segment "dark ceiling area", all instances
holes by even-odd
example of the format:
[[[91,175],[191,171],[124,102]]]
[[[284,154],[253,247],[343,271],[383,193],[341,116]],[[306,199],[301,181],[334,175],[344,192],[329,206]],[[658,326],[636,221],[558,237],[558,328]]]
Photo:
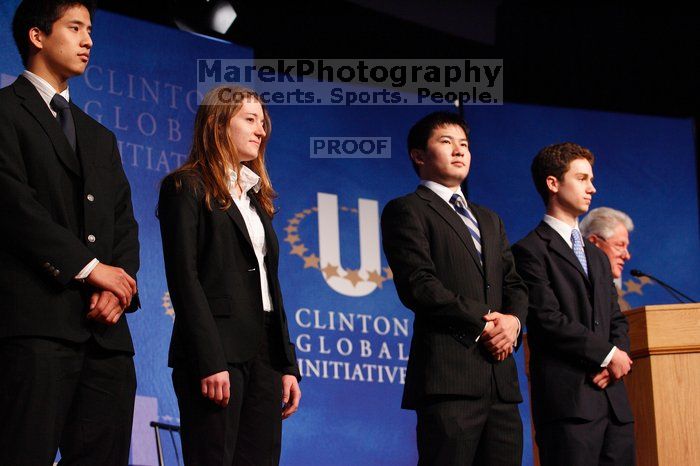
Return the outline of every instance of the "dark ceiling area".
[[[692,7],[660,9],[660,5],[627,7],[615,4],[576,3],[551,5],[532,1],[481,1],[435,0],[430,4],[416,0],[388,1],[377,6],[366,0],[323,2],[316,0],[298,2],[230,1],[238,16],[226,34],[209,34],[252,48],[258,58],[504,58],[504,88],[506,101],[513,102],[679,117],[700,117],[698,59],[700,22]],[[102,0],[98,5],[102,9],[174,27],[177,19],[186,22],[199,32],[207,32],[204,18],[215,0],[159,0],[148,2],[132,0]]]

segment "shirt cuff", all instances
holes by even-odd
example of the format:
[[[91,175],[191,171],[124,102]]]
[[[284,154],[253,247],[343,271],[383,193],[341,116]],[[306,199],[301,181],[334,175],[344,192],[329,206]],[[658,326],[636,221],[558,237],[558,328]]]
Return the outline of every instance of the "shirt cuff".
[[[608,366],[611,360],[617,349],[617,347],[613,346],[612,350],[609,352],[607,356],[603,361],[600,366],[604,368]]]
[[[486,328],[488,322],[484,324],[484,327],[482,331],[477,337],[475,340],[475,342],[478,342],[480,338],[481,335]],[[487,313],[488,314],[490,314],[491,310],[489,309]]]
[[[99,263],[98,259],[95,258],[89,262],[74,278],[77,280],[83,280],[87,278],[94,269]]]
[[[521,332],[522,328],[520,320],[517,316],[512,316],[516,318],[518,325],[518,329],[516,335],[516,339],[513,345],[514,348],[517,347],[517,342]]]

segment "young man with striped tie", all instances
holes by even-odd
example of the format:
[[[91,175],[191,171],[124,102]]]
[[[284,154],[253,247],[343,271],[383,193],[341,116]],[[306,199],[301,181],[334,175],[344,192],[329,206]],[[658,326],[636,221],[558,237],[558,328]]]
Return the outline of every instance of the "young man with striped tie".
[[[414,124],[408,135],[408,149],[415,170],[421,179],[420,185],[415,192],[389,202],[382,213],[383,245],[400,299],[415,315],[412,341],[402,406],[417,412],[417,440],[420,465],[520,465],[522,456],[522,425],[517,405],[522,401],[515,362],[512,356],[528,306],[526,288],[516,271],[502,221],[494,212],[466,200],[460,186],[469,173],[471,159],[467,124],[457,114],[436,111]]]
[[[592,165],[595,159],[589,150],[573,143],[562,143],[543,148],[534,159],[531,169],[534,183],[546,206],[546,214],[542,222],[513,248],[517,268],[529,289],[529,310],[527,320],[533,416],[540,455],[540,464],[544,466],[577,465],[633,465],[635,460],[633,418],[622,379],[630,370],[628,324],[618,305],[610,264],[605,254],[582,236],[578,228],[578,217],[588,211],[594,192]]]

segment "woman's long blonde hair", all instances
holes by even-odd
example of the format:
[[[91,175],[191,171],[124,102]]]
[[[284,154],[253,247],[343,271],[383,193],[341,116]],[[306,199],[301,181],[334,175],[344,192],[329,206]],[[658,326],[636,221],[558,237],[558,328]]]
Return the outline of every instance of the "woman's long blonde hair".
[[[181,177],[176,176],[195,172],[200,179],[206,205],[212,211],[215,204],[223,211],[231,206],[232,200],[228,185],[229,176],[228,171],[231,166],[240,175],[241,164],[245,165],[258,175],[261,181],[261,188],[256,194],[251,190],[248,195],[256,196],[263,210],[272,218],[274,211],[273,200],[277,195],[273,189],[265,165],[265,148],[271,132],[271,121],[266,107],[258,95],[252,90],[244,87],[223,85],[210,90],[204,97],[196,114],[192,146],[187,160],[181,167],[174,171],[177,189],[181,189]],[[229,134],[230,121],[248,98],[261,103],[264,118],[263,125],[266,135],[262,138],[257,157],[250,161],[241,162],[236,148]]]

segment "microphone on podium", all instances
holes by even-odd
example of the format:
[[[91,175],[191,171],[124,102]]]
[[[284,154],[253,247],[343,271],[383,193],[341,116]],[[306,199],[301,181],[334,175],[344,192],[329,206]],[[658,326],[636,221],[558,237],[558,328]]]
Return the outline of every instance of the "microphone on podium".
[[[687,303],[681,297],[686,299],[688,303],[694,303],[698,301],[685,294],[676,289],[659,279],[649,274],[643,272],[637,269],[632,269],[630,272],[631,275],[635,277],[646,277],[656,282],[661,286],[679,302],[682,303]]]

